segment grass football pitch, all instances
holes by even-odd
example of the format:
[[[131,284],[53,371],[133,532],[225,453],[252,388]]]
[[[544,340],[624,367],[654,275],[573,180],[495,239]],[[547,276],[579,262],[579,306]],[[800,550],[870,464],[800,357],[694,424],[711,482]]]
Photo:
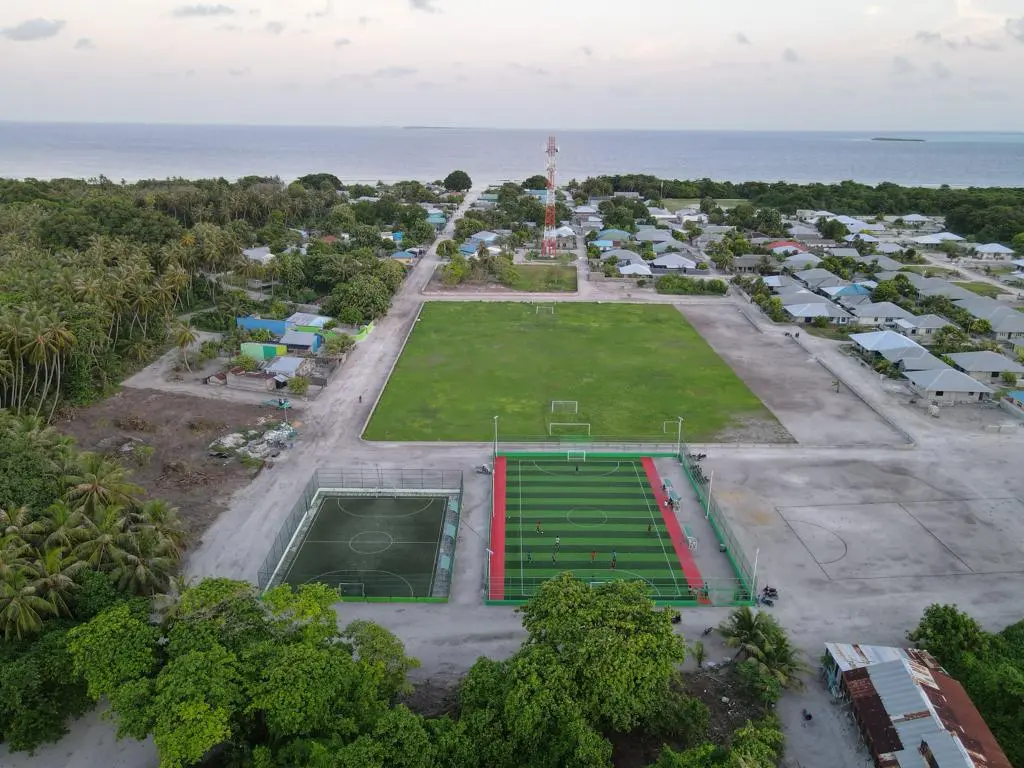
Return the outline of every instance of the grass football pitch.
[[[588,423],[591,437],[649,438],[659,435],[664,442],[674,442],[676,416],[684,417],[684,438],[691,442],[713,441],[724,429],[753,420],[775,421],[772,414],[675,308],[665,305],[558,303],[551,314],[532,304],[519,302],[427,302],[363,435],[367,440],[406,441],[489,441],[493,435],[493,416],[498,415],[501,440],[551,435],[550,422]],[[551,413],[552,400],[576,401],[578,413]],[[585,427],[556,427],[556,435],[585,435]]]

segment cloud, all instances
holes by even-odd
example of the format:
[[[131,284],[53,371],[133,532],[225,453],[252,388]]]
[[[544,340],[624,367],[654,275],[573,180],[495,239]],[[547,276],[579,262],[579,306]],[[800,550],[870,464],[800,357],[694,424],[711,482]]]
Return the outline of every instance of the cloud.
[[[346,37],[342,37],[334,40],[333,45],[334,47],[339,48],[345,47],[351,45],[351,40]]]
[[[896,56],[891,60],[890,69],[890,74],[897,77],[905,76],[916,72],[916,66],[909,60],[902,56]]]
[[[235,10],[231,7],[223,4],[198,4],[194,5],[179,6],[172,11],[172,15],[178,18],[223,16],[235,14]]]
[[[266,23],[265,28],[266,32],[273,35],[280,35],[284,31],[286,24],[280,21],[271,21]]]
[[[414,68],[398,66],[379,68],[371,73],[370,77],[376,79],[394,79],[411,76],[415,74],[419,71]]]
[[[580,49],[584,56],[588,57],[592,57],[594,52],[590,46],[584,46]]]
[[[250,74],[250,70],[249,67],[245,67],[241,68],[228,68],[228,74],[233,77],[241,77]]]
[[[792,48],[786,48],[783,52],[782,57],[784,62],[789,63],[796,63],[800,61],[800,58],[796,51]]]
[[[750,39],[742,32],[737,32],[735,36],[736,42],[742,45],[750,45],[751,43]]]
[[[231,32],[238,32],[242,31],[242,27],[238,25],[234,24],[221,24],[215,28],[220,31]]]
[[[875,4],[865,7],[864,14],[868,16],[875,16],[879,15],[883,12],[883,8],[880,5]]]
[[[1024,17],[1014,19],[1007,19],[1005,23],[1005,29],[1007,34],[1019,42],[1024,43]]]
[[[79,38],[74,45],[74,50],[91,50],[95,48],[94,44],[90,38]]]
[[[409,0],[409,3],[412,9],[422,11],[428,13],[438,13],[441,11],[434,4],[437,0]]]
[[[65,20],[50,20],[38,18],[24,21],[12,27],[0,29],[0,36],[13,41],[25,42],[45,39],[57,35],[66,24]]]
[[[931,66],[931,71],[934,77],[941,80],[946,80],[950,78],[952,74],[950,69],[940,61],[935,61]]]
[[[371,17],[365,16],[359,16],[357,19],[357,23],[361,26],[366,26],[372,21]]]
[[[325,18],[332,15],[334,9],[333,6],[333,0],[326,0],[325,6],[307,13],[306,18]]]
[[[540,67],[518,63],[511,63],[508,67],[529,75],[542,77],[549,75],[548,71]]]

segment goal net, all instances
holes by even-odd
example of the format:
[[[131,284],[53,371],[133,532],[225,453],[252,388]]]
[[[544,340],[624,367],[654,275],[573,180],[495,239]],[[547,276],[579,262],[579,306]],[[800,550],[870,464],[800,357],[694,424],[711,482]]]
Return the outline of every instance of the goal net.
[[[569,463],[578,462],[586,462],[586,451],[567,451],[567,460]]]
[[[551,422],[549,425],[549,436],[584,437],[589,437],[591,434],[591,424],[582,422]]]
[[[343,597],[365,597],[365,586],[363,582],[339,582],[338,587]]]
[[[537,315],[544,314],[555,315],[555,308],[553,304],[547,304],[545,305],[535,305],[535,314]]]
[[[559,413],[575,415],[578,414],[578,401],[558,400],[551,400],[551,414]]]

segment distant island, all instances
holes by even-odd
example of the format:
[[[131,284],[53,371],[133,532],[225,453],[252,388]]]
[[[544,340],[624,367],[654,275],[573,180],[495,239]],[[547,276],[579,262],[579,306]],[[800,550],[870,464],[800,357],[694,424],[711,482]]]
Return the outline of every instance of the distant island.
[[[874,137],[870,140],[875,141],[902,142],[923,142],[927,140],[920,138],[911,138],[889,137]]]

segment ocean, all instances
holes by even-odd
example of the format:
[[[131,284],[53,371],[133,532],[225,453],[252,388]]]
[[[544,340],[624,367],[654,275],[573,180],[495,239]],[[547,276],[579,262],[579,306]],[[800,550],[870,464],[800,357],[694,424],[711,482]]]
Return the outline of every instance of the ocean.
[[[331,172],[346,181],[435,180],[456,168],[465,169],[476,182],[520,179],[545,171],[546,131],[451,128],[357,128],[262,126],[106,124],[45,124],[0,122],[0,178],[106,177],[116,181],[176,177],[222,177],[233,179],[246,175],[276,175],[287,181],[311,172]],[[558,132],[558,181],[600,174],[645,173],[665,178],[747,181],[835,182],[847,179],[873,184],[887,181],[905,185],[1024,186],[1024,134],[966,133],[887,133],[716,131],[575,131]],[[925,141],[872,141],[876,137],[921,138]]]

